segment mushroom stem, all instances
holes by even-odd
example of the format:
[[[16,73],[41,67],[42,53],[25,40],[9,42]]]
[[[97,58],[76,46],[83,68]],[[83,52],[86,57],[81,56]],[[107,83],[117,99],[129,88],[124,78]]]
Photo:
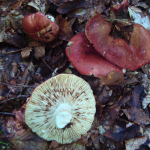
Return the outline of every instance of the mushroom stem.
[[[71,106],[67,103],[63,103],[59,105],[55,112],[56,116],[56,124],[58,128],[64,128],[69,122],[70,124],[70,122],[72,118],[71,110]]]

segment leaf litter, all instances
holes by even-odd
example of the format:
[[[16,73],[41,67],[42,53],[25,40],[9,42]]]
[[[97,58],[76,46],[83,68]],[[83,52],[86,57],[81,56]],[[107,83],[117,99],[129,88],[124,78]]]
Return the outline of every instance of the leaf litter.
[[[95,9],[107,20],[114,25],[112,30],[116,37],[122,32],[126,39],[131,38],[127,31],[124,30],[124,26],[129,26],[133,24],[126,8],[117,13],[111,11],[112,6],[120,3],[123,1],[109,0],[86,1],[84,0],[77,1],[63,0],[43,0],[35,1],[24,0],[16,1],[0,1],[0,11],[1,9],[0,18],[0,74],[0,142],[0,148],[6,148],[6,143],[8,143],[9,149],[20,150],[26,150],[30,149],[39,150],[46,150],[51,149],[58,150],[69,149],[73,150],[108,149],[112,150],[129,149],[149,149],[150,123],[150,102],[149,97],[150,79],[149,72],[150,68],[148,64],[135,71],[127,70],[123,76],[116,73],[110,73],[109,76],[96,78],[92,76],[86,76],[82,75],[74,68],[70,64],[66,56],[65,51],[68,40],[80,31],[85,31],[85,23],[94,15]],[[77,141],[73,143],[61,145],[55,141],[46,141],[37,136],[25,123],[24,116],[25,105],[28,98],[36,86],[53,76],[64,72],[68,72],[81,77],[89,83],[94,93],[96,101],[96,112],[94,121],[90,130]],[[50,13],[55,17],[55,21],[61,28],[57,39],[50,43],[45,43],[34,41],[27,35],[23,31],[21,24],[23,17],[29,14],[37,12],[38,10],[46,14]],[[139,15],[149,17],[149,13],[148,13],[150,5],[149,1],[131,0],[128,4],[142,10]],[[134,21],[139,14],[134,13]]]

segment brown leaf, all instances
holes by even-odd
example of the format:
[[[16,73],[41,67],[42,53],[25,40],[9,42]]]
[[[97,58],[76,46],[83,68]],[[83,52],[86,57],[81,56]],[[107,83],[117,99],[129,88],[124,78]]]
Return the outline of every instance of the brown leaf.
[[[13,45],[20,48],[24,48],[26,45],[26,43],[24,39],[11,28],[7,28],[6,30],[5,28],[4,41],[5,42],[9,44]]]
[[[101,121],[100,119],[99,128],[98,126],[100,134],[103,134],[104,133],[111,128],[111,127],[114,123],[114,122],[118,117],[119,111],[121,106],[130,100],[130,98],[131,97],[127,96],[122,98],[113,105],[107,109],[102,117]]]
[[[72,1],[61,4],[57,9],[57,12],[61,13],[59,14],[64,14],[68,13],[68,12],[78,8],[83,8],[81,7],[87,8],[92,6],[92,4],[90,2],[82,0],[75,0],[77,1]]]
[[[99,77],[100,81],[101,79],[101,84],[104,85],[118,85],[125,84],[125,82],[124,78],[122,74],[118,72],[110,72],[106,77],[100,76]]]
[[[96,149],[100,149],[100,145],[99,138],[98,134],[93,134],[92,133],[91,138]]]
[[[105,136],[116,141],[123,141],[127,139],[130,139],[138,135],[139,134],[141,134],[141,131],[140,126],[134,125],[131,126],[125,129],[121,129],[123,130],[121,132],[115,131],[114,130],[113,128],[112,128],[103,134]]]
[[[17,63],[15,62],[13,62],[12,65],[12,69],[14,74],[16,74],[18,69],[17,67]]]
[[[126,150],[134,150],[139,149],[140,145],[141,145],[145,143],[146,143],[147,139],[148,141],[148,137],[149,136],[145,135],[143,136],[142,136],[130,139],[125,141]]]
[[[38,59],[45,56],[45,46],[37,46],[39,47],[34,47],[34,55],[36,59]]]
[[[30,51],[31,53],[32,49],[31,47],[28,47],[24,48],[21,52],[21,54],[22,58],[26,58],[30,56]]]
[[[102,0],[98,0],[94,1],[94,6],[96,11],[101,14],[104,10],[106,8],[105,4],[107,4],[108,5],[110,1],[111,0],[100,1]]]
[[[75,36],[74,35],[72,29],[70,25],[67,21],[66,19],[62,18],[62,16],[58,16],[56,19],[56,22],[61,22],[59,24],[60,30],[58,36],[61,40],[69,41],[71,37]]]
[[[130,102],[130,107],[134,107],[139,108],[141,109],[142,107],[140,99],[140,94],[142,94],[144,90],[144,87],[140,85],[136,86],[132,92],[132,96]]]
[[[146,115],[145,112],[140,109],[133,107],[131,108],[123,109],[123,111],[126,115],[130,121],[132,121],[137,124],[140,125],[145,125],[150,123],[150,119],[147,113]]]

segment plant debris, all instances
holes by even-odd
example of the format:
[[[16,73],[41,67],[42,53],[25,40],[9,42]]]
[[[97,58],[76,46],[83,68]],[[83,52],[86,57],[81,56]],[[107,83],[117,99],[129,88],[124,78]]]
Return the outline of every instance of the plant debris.
[[[86,25],[96,13],[100,15],[105,21],[109,22],[110,30],[110,35],[113,41],[121,37],[129,47],[132,45],[131,41],[133,32],[133,28],[137,23],[141,25],[143,30],[149,35],[150,25],[150,2],[147,0],[143,1],[139,0],[89,0],[37,0],[1,0],[0,3],[0,149],[21,150],[62,150],[66,149],[71,150],[120,150],[124,149],[129,150],[146,150],[150,149],[150,63],[146,62],[131,71],[127,66],[125,73],[121,74],[117,72],[111,72],[107,75],[101,76],[94,76],[94,74],[83,74],[76,69],[73,64],[70,63],[66,54],[66,49],[74,43],[67,42],[78,33],[85,32]],[[93,92],[96,102],[96,111],[92,125],[88,132],[75,142],[64,144],[60,144],[54,140],[48,141],[41,138],[30,130],[25,121],[25,112],[26,104],[35,88],[48,79],[54,76],[64,73],[73,74],[88,82]],[[60,29],[56,38],[51,42],[37,41],[28,36],[23,29],[22,24],[23,18],[31,14],[35,14],[36,12],[40,12],[47,16],[50,16]],[[118,65],[128,64],[128,57],[124,57],[124,62]],[[141,35],[137,32],[137,36],[147,39],[146,34]],[[135,59],[136,64],[132,64],[133,69],[139,62]],[[91,32],[94,32],[94,27],[89,26]],[[131,61],[136,58],[132,53]],[[95,32],[93,37],[94,39],[97,35],[97,32]],[[144,55],[142,50],[142,55],[139,51],[138,56]],[[91,61],[86,57],[87,64]],[[115,46],[112,43],[112,52]],[[89,67],[83,64],[82,68]],[[68,55],[73,52],[68,50]],[[81,54],[79,50],[77,56]],[[89,57],[91,55],[86,51]],[[105,28],[100,26],[99,29]],[[146,55],[145,59],[149,60]],[[80,41],[83,46],[85,44]],[[79,62],[77,66],[81,66]],[[139,43],[135,43],[137,46]]]

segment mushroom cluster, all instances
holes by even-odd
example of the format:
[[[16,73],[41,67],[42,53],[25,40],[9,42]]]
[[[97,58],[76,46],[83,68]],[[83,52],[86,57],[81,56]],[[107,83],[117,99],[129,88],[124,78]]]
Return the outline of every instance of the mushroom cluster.
[[[43,14],[40,12],[36,12],[36,13],[28,15],[29,16],[24,17],[24,18],[22,22],[22,26],[25,32],[31,37],[36,40],[44,42],[50,42],[54,40],[57,36],[57,33],[58,35],[60,28],[59,30],[59,26],[48,18]]]
[[[92,74],[97,77],[98,76],[105,76],[110,72],[115,71],[123,73],[122,69],[126,69],[135,70],[146,64],[150,61],[150,49],[149,45],[150,41],[150,31],[149,31],[142,26],[138,24],[134,24],[133,27],[133,31],[131,32],[129,45],[125,40],[118,38],[119,39],[114,39],[113,37],[109,35],[111,31],[111,26],[101,15],[96,12],[94,16],[89,20],[87,21],[85,31],[85,35],[84,33],[80,33],[76,35],[71,39],[70,40],[66,49],[66,56],[67,54],[69,60],[72,64],[81,74],[88,75]]]
[[[25,113],[25,119],[26,123],[32,130],[34,132],[38,135],[46,140],[55,140],[60,143],[64,144],[73,142],[80,138],[82,134],[85,134],[91,127],[94,117],[96,109],[95,106],[95,100],[92,89],[88,83],[81,78],[71,74],[61,74],[56,76],[49,79],[37,87],[33,92],[27,103]]]

